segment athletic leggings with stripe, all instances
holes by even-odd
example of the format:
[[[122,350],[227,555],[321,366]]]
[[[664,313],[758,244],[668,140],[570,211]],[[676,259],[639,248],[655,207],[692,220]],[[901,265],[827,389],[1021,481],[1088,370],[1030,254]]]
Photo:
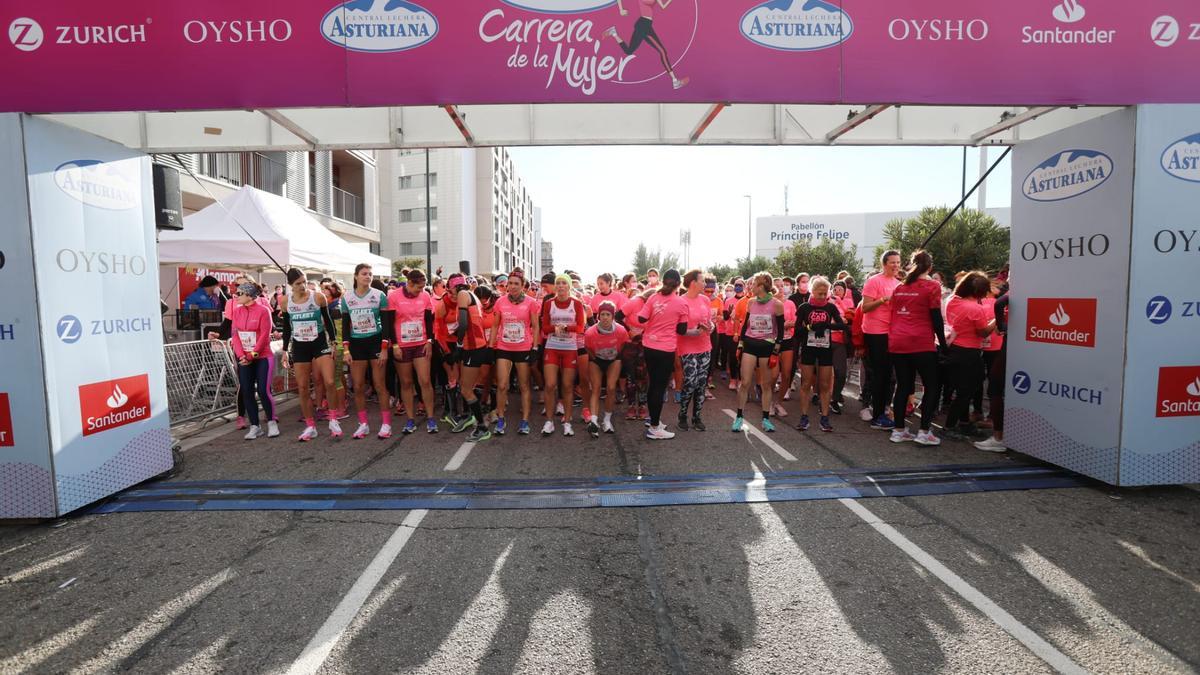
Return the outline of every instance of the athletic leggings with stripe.
[[[681,416],[686,416],[691,402],[693,411],[693,419],[700,419],[706,393],[709,369],[711,361],[711,351],[697,354],[689,354],[680,356],[684,375],[684,380],[681,392]]]
[[[673,73],[669,57],[661,40],[654,30],[651,17],[641,17],[635,22],[632,36],[628,44],[620,39],[619,43],[626,56],[632,56],[644,41],[651,45],[658,53],[664,68],[668,73]]]

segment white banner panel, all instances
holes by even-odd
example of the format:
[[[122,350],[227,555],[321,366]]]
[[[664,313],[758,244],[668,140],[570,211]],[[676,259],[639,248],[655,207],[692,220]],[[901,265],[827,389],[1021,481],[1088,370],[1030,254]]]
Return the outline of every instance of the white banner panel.
[[[859,245],[860,252],[864,249],[867,214],[847,214],[759,217],[756,222],[755,254],[774,258],[780,250],[799,242],[806,241],[815,247],[828,240],[834,243],[845,242],[848,249],[851,245]]]
[[[1010,320],[1007,361],[1005,441],[1012,448],[1114,484],[1118,478],[1123,368],[1127,311],[1130,225],[1133,195],[1135,111],[1126,109],[1017,146],[1013,154],[1013,207]]]
[[[0,221],[3,225],[3,236],[0,240],[0,286],[8,290],[6,300],[0,304],[0,519],[51,518],[57,515],[47,420],[35,296],[32,286],[34,274],[22,141],[21,116],[3,113],[0,117]]]
[[[1138,108],[1137,165],[1134,206],[1128,341],[1124,403],[1120,483],[1124,485],[1200,482],[1200,216],[1200,106],[1145,106]]]
[[[171,468],[171,457],[153,219],[153,200],[149,157],[62,125],[26,117],[25,123],[26,157],[39,316],[49,407],[49,425],[59,512],[66,513]]]

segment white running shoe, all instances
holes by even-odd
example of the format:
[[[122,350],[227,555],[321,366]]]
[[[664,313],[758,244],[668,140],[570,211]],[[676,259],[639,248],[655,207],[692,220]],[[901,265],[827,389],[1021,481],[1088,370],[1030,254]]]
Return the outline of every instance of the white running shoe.
[[[383,439],[387,439],[391,437],[392,431],[390,424],[383,424],[380,429],[378,433],[378,438]]]
[[[566,420],[563,424],[563,436],[573,436],[575,435],[573,430],[572,423]]]
[[[1008,449],[1004,442],[999,440],[992,436],[985,440],[973,443],[976,448],[983,451],[1001,453],[1005,452]]]
[[[256,439],[262,435],[261,428],[257,425],[251,425],[248,430],[244,437],[245,440],[252,440]]]
[[[657,426],[648,428],[645,433],[646,438],[654,440],[667,440],[675,437],[675,433],[666,430],[666,425],[662,423]]]
[[[889,440],[893,443],[902,443],[916,440],[916,437],[906,429],[897,429],[891,432]]]
[[[318,432],[316,428],[311,426],[306,428],[298,438],[298,440],[302,442],[306,442],[314,439],[318,437]]]
[[[932,433],[932,431],[927,431],[921,430],[914,439],[917,444],[928,446],[937,446],[941,444],[941,440]]]
[[[357,429],[352,436],[355,439],[362,439],[368,436],[370,432],[369,425],[366,423],[360,423]]]
[[[618,38],[617,30],[614,25],[614,27],[610,27],[604,31],[603,35],[606,37],[614,38],[614,39]]]
[[[611,434],[615,433],[615,429],[610,419],[606,419],[603,421],[602,428],[603,432],[607,434]]]
[[[556,406],[555,411],[559,417],[563,417],[565,414],[564,407],[560,401]]]
[[[329,431],[331,436],[335,438],[339,438],[344,434],[337,419],[330,419],[328,423]]]
[[[789,414],[787,412],[784,408],[780,403],[777,402],[772,405],[773,412],[771,413],[780,418],[785,417]]]
[[[273,420],[269,420],[267,424],[268,431],[267,432],[267,436],[270,438],[278,437],[280,433],[277,422]]]
[[[548,436],[554,433],[555,427],[553,421],[547,420],[544,425],[542,429],[542,436]]]
[[[873,417],[871,408],[867,407],[861,410],[859,415],[862,420],[866,422],[870,422],[874,419]]]

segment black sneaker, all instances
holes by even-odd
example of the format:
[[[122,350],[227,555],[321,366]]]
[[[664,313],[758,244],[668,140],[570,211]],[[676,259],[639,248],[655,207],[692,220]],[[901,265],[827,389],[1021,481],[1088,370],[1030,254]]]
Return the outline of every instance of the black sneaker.
[[[691,428],[696,431],[701,432],[706,431],[706,428],[702,420],[698,417],[694,417],[691,421]]]
[[[842,405],[837,402],[830,402],[830,411],[834,414],[841,415],[843,411]]]
[[[677,419],[677,424],[678,430],[682,431],[686,431],[689,429],[687,416],[684,414],[680,414]]]
[[[487,426],[476,426],[467,437],[467,442],[480,442],[491,438],[492,434]]]

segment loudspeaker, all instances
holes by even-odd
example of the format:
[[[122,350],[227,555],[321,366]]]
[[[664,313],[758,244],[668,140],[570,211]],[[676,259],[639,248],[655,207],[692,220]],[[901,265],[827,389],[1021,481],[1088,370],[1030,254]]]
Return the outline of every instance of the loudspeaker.
[[[459,269],[462,274],[469,276],[471,275],[470,266],[470,262],[465,260],[459,262]]]
[[[153,166],[153,184],[155,223],[157,229],[174,230],[183,230],[181,195],[178,170],[155,162]]]

